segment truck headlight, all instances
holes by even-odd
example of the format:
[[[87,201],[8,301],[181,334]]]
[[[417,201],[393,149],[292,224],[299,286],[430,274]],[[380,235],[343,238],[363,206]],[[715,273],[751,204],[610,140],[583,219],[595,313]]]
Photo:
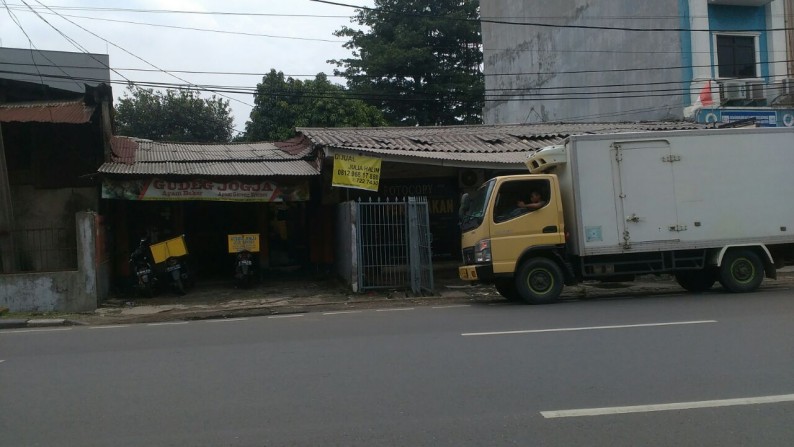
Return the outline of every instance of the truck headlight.
[[[475,262],[482,263],[487,262],[491,262],[491,254],[490,239],[485,239],[478,242],[475,246]]]

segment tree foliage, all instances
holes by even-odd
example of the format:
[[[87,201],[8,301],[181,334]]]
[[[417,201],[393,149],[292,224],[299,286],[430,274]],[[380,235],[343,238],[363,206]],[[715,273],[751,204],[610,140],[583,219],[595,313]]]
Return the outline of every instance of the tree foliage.
[[[184,89],[168,90],[164,93],[150,89],[144,89],[130,87],[114,110],[118,134],[160,141],[203,142],[227,142],[231,140],[233,128],[233,119],[228,102],[214,96],[208,99],[202,98],[197,91]]]
[[[314,80],[298,80],[291,77],[286,78],[282,71],[271,70],[257,86],[255,97],[255,106],[250,113],[250,119],[246,124],[246,139],[250,141],[279,141],[295,136],[294,127],[332,127],[381,126],[386,124],[381,113],[377,109],[351,97],[343,86],[332,84],[324,73],[317,74]]]
[[[353,19],[364,30],[344,27],[336,32],[336,36],[350,38],[344,47],[353,50],[353,58],[329,61],[344,69],[334,72],[347,78],[348,88],[379,108],[390,122],[397,125],[429,125],[472,124],[481,123],[484,91],[484,78],[481,70],[482,58],[478,0],[375,0],[375,8],[358,10]]]

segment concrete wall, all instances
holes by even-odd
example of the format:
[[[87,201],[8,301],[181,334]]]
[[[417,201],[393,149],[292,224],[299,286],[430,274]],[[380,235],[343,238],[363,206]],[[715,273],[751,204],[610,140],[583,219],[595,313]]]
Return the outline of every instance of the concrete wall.
[[[101,83],[110,84],[109,56],[104,54],[90,54],[84,53],[8,48],[0,48],[0,69],[4,70],[3,78],[29,82],[38,84],[42,82],[54,88],[82,93],[85,92],[85,84],[95,86]],[[74,77],[79,80],[64,80],[64,76]]]
[[[98,218],[94,212],[79,212],[76,217],[76,234],[78,250],[78,267],[76,271],[51,272],[0,275],[0,306],[8,307],[12,312],[79,312],[95,310],[99,302],[106,297],[101,293],[107,293],[106,286],[103,292],[97,284],[107,284],[107,279],[100,279],[98,272],[97,248]]]
[[[651,32],[515,25],[490,23],[486,21],[482,24],[486,97],[484,124],[528,123],[561,121],[574,122],[591,122],[675,119],[683,117],[683,107],[689,103],[688,88],[688,71],[682,68],[682,53],[688,53],[688,48],[681,48],[688,36],[679,32]],[[492,18],[499,21],[532,22],[560,25],[620,27],[627,28],[683,28],[679,14],[686,4],[684,0],[659,0],[651,2],[638,2],[634,0],[572,0],[561,2],[548,2],[536,0],[490,0],[481,2],[482,19]],[[613,71],[620,69],[672,67],[637,71]]]

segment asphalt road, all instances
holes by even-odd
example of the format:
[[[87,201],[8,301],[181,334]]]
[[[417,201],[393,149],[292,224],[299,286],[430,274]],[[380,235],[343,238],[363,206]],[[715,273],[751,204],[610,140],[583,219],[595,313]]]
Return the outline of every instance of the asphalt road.
[[[447,306],[301,314],[286,316],[104,327],[73,327],[0,331],[0,446],[333,446],[509,446],[790,446],[794,440],[794,291],[779,289],[744,295],[706,294],[569,302],[546,306],[501,305]]]

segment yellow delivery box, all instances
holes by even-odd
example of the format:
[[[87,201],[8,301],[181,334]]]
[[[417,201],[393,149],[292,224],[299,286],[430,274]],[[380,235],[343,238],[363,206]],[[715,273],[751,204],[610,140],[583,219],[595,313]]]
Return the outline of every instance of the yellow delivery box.
[[[186,255],[187,251],[184,239],[184,235],[179,236],[162,242],[150,245],[150,249],[155,263],[162,263],[170,257],[177,257]]]
[[[228,237],[228,253],[237,253],[242,251],[259,252],[260,250],[259,240],[260,236],[259,234],[230,234]]]

